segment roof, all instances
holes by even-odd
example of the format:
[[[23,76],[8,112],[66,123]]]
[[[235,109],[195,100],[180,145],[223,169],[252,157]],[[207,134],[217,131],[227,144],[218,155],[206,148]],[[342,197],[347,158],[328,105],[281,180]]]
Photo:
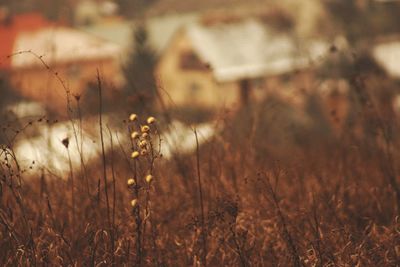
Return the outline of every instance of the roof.
[[[233,81],[246,78],[254,78],[271,75],[278,75],[293,71],[297,69],[308,67],[312,61],[315,61],[327,51],[328,47],[326,43],[319,41],[296,40],[288,34],[276,32],[268,28],[261,22],[255,19],[249,19],[241,21],[227,24],[217,24],[208,26],[200,24],[194,24],[186,28],[187,34],[195,51],[199,56],[201,60],[210,65],[216,80],[222,82]]]
[[[198,15],[194,14],[187,14],[183,15],[174,15],[162,16],[149,19],[144,23],[148,32],[148,37],[149,45],[154,49],[156,53],[161,54],[167,46],[177,30],[186,25],[193,23],[198,20]],[[134,49],[133,36],[133,32],[136,26],[135,21],[117,20],[113,20],[82,27],[79,29],[119,45],[127,51]]]
[[[83,26],[78,29],[85,32],[121,46],[124,48],[128,47],[131,41],[132,29],[133,27],[132,22],[123,20],[117,20],[115,21],[108,21],[100,23],[90,24],[92,25]]]
[[[14,52],[13,47],[18,34],[21,32],[25,32],[34,31],[44,27],[52,25],[49,21],[45,20],[40,14],[36,13],[28,13],[24,14],[16,15],[11,18],[0,23],[0,68],[9,68],[11,65],[11,58],[7,57]]]
[[[159,0],[154,2],[151,6],[146,12],[147,15],[152,16],[157,16],[163,14],[173,14],[193,12],[203,12],[209,10],[215,11],[216,10],[226,10],[239,9],[243,11],[243,9],[248,9],[250,5],[260,9],[260,6],[271,5],[271,0],[217,0],[219,1],[211,0],[204,0],[200,1],[196,0],[187,0],[183,1],[179,0]]]
[[[372,52],[373,56],[378,63],[386,70],[389,75],[396,78],[400,78],[400,40],[378,44],[374,47]]]
[[[48,64],[57,63],[64,63],[89,60],[94,59],[101,59],[120,56],[120,46],[84,32],[78,30],[57,25],[45,19],[38,13],[30,13],[13,16],[8,22],[0,23],[0,69],[21,68],[36,66],[42,64],[40,60],[32,54],[26,53],[17,54],[15,53],[26,51],[30,51],[39,56]]]
[[[65,63],[90,60],[94,59],[117,58],[120,52],[120,47],[117,45],[74,29],[63,27],[47,27],[36,31],[28,32],[23,32],[18,35],[14,43],[14,52],[23,51],[31,51],[40,56],[45,62],[50,64],[55,63]],[[35,56],[28,54],[21,54],[11,57],[11,64],[13,68],[29,67],[42,64]]]

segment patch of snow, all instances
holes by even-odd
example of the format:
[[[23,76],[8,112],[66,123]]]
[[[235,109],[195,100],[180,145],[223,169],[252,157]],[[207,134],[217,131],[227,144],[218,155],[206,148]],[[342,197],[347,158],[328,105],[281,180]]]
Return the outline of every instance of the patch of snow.
[[[19,118],[21,118],[31,116],[43,116],[46,114],[46,110],[44,108],[40,103],[29,101],[24,101],[20,102],[14,103],[13,104],[6,106],[5,110],[11,112],[17,116]]]
[[[97,123],[93,120],[92,122],[84,122],[85,128],[91,128],[93,131],[83,129],[81,134],[77,121],[60,123],[47,127],[41,127],[38,129],[39,133],[36,137],[30,138],[25,138],[17,142],[13,148],[21,166],[27,168],[34,160],[39,168],[43,168],[51,173],[64,178],[66,174],[70,171],[69,159],[74,170],[80,170],[81,162],[81,154],[85,164],[98,158],[101,153],[101,149],[100,136]],[[110,139],[106,129],[104,127],[104,143],[106,152],[110,149],[111,145],[109,141]],[[117,135],[119,138],[124,135],[117,130],[113,129],[112,132],[113,136],[113,140],[117,140]],[[68,149],[62,142],[67,138],[69,142]],[[76,138],[73,130],[72,124],[73,122],[76,130]]]
[[[171,125],[169,130],[161,134],[162,141],[161,152],[164,158],[170,159],[174,153],[190,153],[196,150],[196,140],[194,132],[192,127],[187,126],[179,121],[174,121]],[[205,123],[194,126],[197,132],[198,136],[199,145],[203,144],[208,140],[215,134],[216,130],[214,126],[210,123]]]
[[[69,159],[71,161],[72,169],[79,172],[81,165],[81,154],[86,165],[100,157],[102,152],[100,138],[98,122],[96,119],[87,119],[82,122],[85,127],[82,131],[82,140],[78,121],[58,123],[48,127],[38,127],[39,134],[35,137],[22,139],[17,142],[14,147],[14,151],[21,167],[27,169],[35,160],[35,165],[39,170],[43,168],[50,173],[62,178],[66,178],[70,171]],[[193,153],[196,149],[196,139],[192,128],[178,121],[174,121],[165,132],[161,133],[161,152],[164,159],[171,159],[174,153]],[[216,130],[212,123],[205,123],[195,126],[198,136],[199,145],[203,144],[215,134]],[[128,136],[126,132],[114,128],[110,129],[113,135],[114,145],[114,149],[119,149],[118,141],[122,144],[128,143]],[[104,128],[104,142],[106,154],[110,150],[111,146],[109,132]],[[112,117],[104,116],[104,126],[112,121]],[[77,133],[77,142],[72,127],[73,122]],[[69,144],[67,149],[63,142],[68,137]],[[159,147],[155,138],[156,143],[155,148]]]

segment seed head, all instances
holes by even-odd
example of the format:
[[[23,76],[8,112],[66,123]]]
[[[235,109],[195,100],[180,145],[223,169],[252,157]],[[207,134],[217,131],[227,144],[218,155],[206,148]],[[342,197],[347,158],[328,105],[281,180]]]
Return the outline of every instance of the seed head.
[[[139,137],[139,133],[135,131],[131,133],[131,138],[134,139],[138,138]]]
[[[147,123],[149,124],[152,124],[156,122],[156,119],[155,118],[151,116],[152,117],[148,117],[147,119]]]
[[[139,157],[139,152],[138,151],[134,151],[133,153],[132,151],[131,158],[135,159]]]
[[[135,184],[135,180],[131,178],[130,179],[129,178],[127,182],[128,186],[131,186]]]
[[[146,133],[150,131],[150,127],[148,125],[145,125],[141,126],[141,131],[142,133]]]
[[[62,144],[68,149],[69,143],[69,138],[67,137],[62,140]]]
[[[144,156],[148,154],[148,151],[145,149],[144,149],[140,151],[140,153],[143,157]]]
[[[143,133],[142,135],[142,139],[143,138],[145,139],[149,137],[148,133]]]
[[[132,113],[129,118],[130,121],[135,121],[137,119],[137,115],[133,113]]]
[[[140,140],[139,147],[141,148],[145,148],[147,144],[147,141],[146,140],[142,140],[141,142]]]
[[[150,174],[146,176],[145,179],[147,183],[151,183],[153,179],[153,176]]]
[[[137,205],[137,199],[133,199],[132,201],[131,199],[131,205],[132,207],[136,207]]]

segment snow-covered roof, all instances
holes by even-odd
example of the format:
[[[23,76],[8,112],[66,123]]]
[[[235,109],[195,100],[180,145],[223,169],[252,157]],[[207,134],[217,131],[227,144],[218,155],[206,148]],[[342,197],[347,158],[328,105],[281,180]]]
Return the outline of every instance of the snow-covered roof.
[[[161,54],[169,43],[176,31],[184,26],[194,23],[198,20],[198,14],[181,14],[179,15],[168,15],[151,18],[145,21],[145,26],[147,31],[149,44],[151,48],[155,50],[156,53]],[[117,21],[109,21],[81,27],[80,29],[86,32],[119,45],[127,51],[134,49],[133,35],[133,31],[137,28],[137,24],[133,21],[121,20]]]
[[[248,19],[237,23],[219,24],[208,26],[200,24],[194,24],[187,27],[187,33],[194,49],[202,61],[209,64],[216,79],[222,82],[239,80],[245,78],[254,78],[269,75],[278,75],[309,66],[311,61],[315,61],[327,51],[328,47],[326,43],[318,41],[309,42],[303,41],[296,42],[294,38],[288,34],[275,32],[256,19]]]
[[[47,27],[35,31],[27,32],[21,32],[16,38],[13,49],[14,54],[21,51],[31,51],[39,56],[47,63],[65,63],[98,59],[111,58],[117,58],[122,50],[118,45],[77,30],[64,27]],[[29,67],[42,64],[35,56],[24,53],[12,57],[11,66],[14,68]]]
[[[400,78],[400,41],[393,41],[391,42],[383,43],[379,44],[374,47],[372,52],[375,59],[387,72],[390,75],[397,78]]]

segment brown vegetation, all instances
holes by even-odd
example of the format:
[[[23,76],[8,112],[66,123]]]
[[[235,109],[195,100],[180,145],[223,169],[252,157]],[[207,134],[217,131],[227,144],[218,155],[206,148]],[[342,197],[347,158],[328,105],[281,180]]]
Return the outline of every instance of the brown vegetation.
[[[99,129],[102,133],[101,143],[111,142],[113,149],[108,153],[103,152],[97,163],[85,164],[80,171],[71,169],[64,179],[55,179],[45,174],[30,178],[19,165],[13,152],[12,141],[1,146],[0,186],[0,265],[5,266],[247,266],[398,266],[400,261],[400,197],[398,173],[398,141],[396,135],[396,117],[388,108],[388,98],[372,92],[363,76],[355,75],[349,78],[353,100],[353,111],[340,136],[334,135],[323,122],[307,127],[295,124],[293,110],[273,98],[264,103],[244,108],[231,116],[221,118],[220,123],[224,123],[224,130],[190,156],[177,154],[170,160],[163,159],[156,142],[162,140],[162,130],[170,125],[159,116],[158,120],[132,116],[124,121],[131,143],[122,143],[112,138],[108,128],[102,122],[102,101],[98,101],[99,115]],[[311,96],[308,112],[313,119],[319,115]],[[98,97],[102,99],[102,83],[98,76]],[[66,150],[72,140],[62,140]]]

